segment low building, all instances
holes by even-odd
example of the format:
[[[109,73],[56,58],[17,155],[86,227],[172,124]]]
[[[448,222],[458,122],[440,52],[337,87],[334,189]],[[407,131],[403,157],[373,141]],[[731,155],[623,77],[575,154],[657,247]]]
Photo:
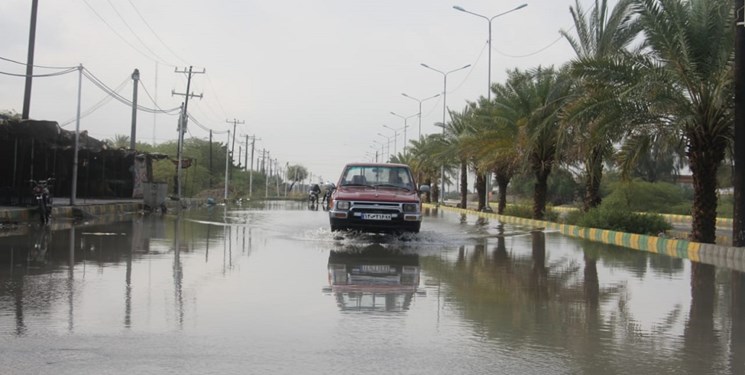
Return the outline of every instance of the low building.
[[[58,197],[69,197],[72,189],[72,173],[74,156],[75,132],[63,129],[55,121],[45,121],[6,119],[0,123],[0,174],[0,205],[22,205],[30,203],[31,191],[29,181],[54,177],[55,181],[52,193]],[[135,169],[145,168],[145,171],[138,173],[138,183],[152,177],[151,158],[146,155],[136,155],[134,151],[122,149],[111,149],[107,143],[88,136],[87,131],[82,131],[79,135],[77,198],[133,198]],[[136,156],[141,162],[135,163]]]

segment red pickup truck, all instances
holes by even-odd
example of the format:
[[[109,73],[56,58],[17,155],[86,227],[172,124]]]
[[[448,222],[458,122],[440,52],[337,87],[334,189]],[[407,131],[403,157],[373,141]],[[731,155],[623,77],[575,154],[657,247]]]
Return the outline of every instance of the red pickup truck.
[[[409,167],[403,164],[379,163],[352,163],[346,165],[338,181],[336,189],[332,195],[329,212],[331,231],[352,229],[368,232],[419,232],[422,220],[420,192],[429,192],[429,185],[416,186],[414,178]]]

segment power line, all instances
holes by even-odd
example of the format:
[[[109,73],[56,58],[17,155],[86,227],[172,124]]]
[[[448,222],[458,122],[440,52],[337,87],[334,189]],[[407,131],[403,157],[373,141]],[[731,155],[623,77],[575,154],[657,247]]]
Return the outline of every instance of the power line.
[[[538,54],[546,50],[554,45],[564,38],[561,34],[558,38],[552,41],[545,46],[538,49],[532,52],[526,54],[518,55],[514,55],[508,54],[497,49],[492,46],[492,50],[506,57],[515,58],[521,58],[533,56]],[[584,17],[590,10],[594,8],[594,5],[590,6],[591,7],[586,7],[584,12],[579,15],[580,18],[584,18]],[[576,26],[573,22],[566,30],[567,33],[575,28]]]
[[[214,130],[200,123],[191,113],[187,114],[189,119],[195,124],[202,129],[208,132],[211,131],[215,134],[227,134],[229,130],[221,130],[223,131]]]
[[[143,22],[161,44],[166,47],[166,49],[178,59],[185,64],[187,64],[186,61],[173,51],[159,36],[150,25],[142,15],[138,9],[131,0],[128,0],[129,3]]]
[[[461,82],[455,89],[451,90],[451,94],[452,93],[456,91],[462,87],[470,76],[475,68],[475,66],[480,60],[483,55],[484,49],[485,51],[488,44],[488,41],[482,48],[473,64],[471,64],[471,68],[468,71],[466,75],[461,81]]]
[[[79,67],[55,67],[49,66],[35,65],[31,65],[36,68],[52,69],[56,69],[67,70],[71,69],[75,70]],[[18,61],[12,59],[1,57],[0,56],[0,60],[10,62],[21,65],[28,65],[24,62]]]
[[[107,93],[104,97],[95,104],[81,113],[80,118],[84,118],[93,113],[97,110],[102,107],[113,99],[113,97]],[[123,89],[126,86],[130,79],[127,76],[122,82],[115,90],[117,93]],[[59,124],[60,127],[65,127],[73,123],[77,120],[77,116],[70,119],[60,123]]]
[[[168,65],[175,66],[175,65],[167,63],[163,58],[150,48],[144,42],[135,31],[134,31],[126,20],[116,8],[111,0],[107,0],[108,3],[114,11],[119,18],[136,39],[139,41],[142,46],[154,56],[162,62],[166,63]]]
[[[87,68],[83,68],[83,75],[91,82],[102,90],[110,95],[115,99],[124,104],[130,107],[134,104],[129,100],[107,86],[99,79],[93,75]],[[181,107],[177,107],[167,110],[154,109],[138,105],[136,109],[149,113],[171,113],[179,110]]]
[[[219,106],[222,111],[223,116],[221,117],[228,117],[226,112],[218,96],[217,95],[217,91],[214,87],[209,74],[205,74],[206,77],[211,89],[213,90],[213,95],[215,98]]]
[[[49,77],[58,76],[70,73],[75,71],[79,68],[75,67],[74,68],[70,68],[66,70],[59,72],[44,74],[36,74],[29,76],[33,78],[42,77]],[[29,77],[25,74],[13,73],[0,71],[0,75],[12,76],[17,77]]]
[[[118,37],[129,46],[141,55],[149,60],[153,61],[157,61],[157,59],[153,59],[153,57],[148,55],[139,49],[131,43],[112,27],[93,7],[89,4],[87,0],[82,0],[85,4],[104,24]],[[169,65],[168,63],[164,62],[164,64]]]
[[[515,58],[521,58],[533,56],[538,54],[546,50],[551,47],[557,43],[562,39],[563,39],[563,36],[559,36],[558,38],[551,42],[547,45],[533,52],[527,54],[519,55],[513,55],[505,53],[493,47],[492,48],[494,51],[506,57]]]

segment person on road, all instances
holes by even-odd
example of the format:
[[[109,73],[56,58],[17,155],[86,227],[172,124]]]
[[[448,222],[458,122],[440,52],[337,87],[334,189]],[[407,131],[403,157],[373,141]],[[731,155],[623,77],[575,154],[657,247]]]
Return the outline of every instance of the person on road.
[[[314,196],[316,206],[318,203],[318,198],[321,192],[321,189],[319,185],[317,184],[313,184],[310,189],[309,193],[309,197],[312,196]]]

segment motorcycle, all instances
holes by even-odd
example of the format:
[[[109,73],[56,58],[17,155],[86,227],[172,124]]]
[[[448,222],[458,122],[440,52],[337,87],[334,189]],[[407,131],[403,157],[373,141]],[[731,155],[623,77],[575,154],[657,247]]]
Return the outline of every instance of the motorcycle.
[[[336,187],[333,183],[328,183],[330,184],[327,184],[325,188],[326,188],[322,201],[322,205],[324,210],[328,210],[330,209],[331,201],[331,197]]]
[[[44,225],[49,223],[51,217],[52,207],[52,196],[49,189],[53,186],[54,178],[48,178],[45,180],[29,180],[29,182],[32,186],[32,191],[34,195],[38,209],[41,224]]]
[[[308,204],[310,209],[316,209],[318,205],[318,192],[313,190],[311,190],[310,192],[309,190],[308,200]]]

